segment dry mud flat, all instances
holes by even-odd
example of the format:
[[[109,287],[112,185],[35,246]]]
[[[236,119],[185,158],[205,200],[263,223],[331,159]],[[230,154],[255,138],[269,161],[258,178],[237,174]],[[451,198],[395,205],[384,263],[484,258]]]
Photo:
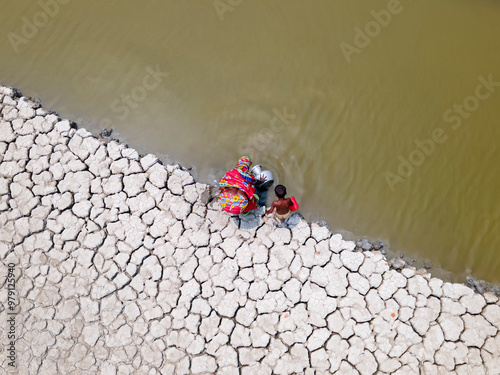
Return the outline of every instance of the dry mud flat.
[[[355,252],[355,244],[317,224],[298,219],[293,229],[275,228],[268,218],[252,214],[245,223],[233,220],[219,208],[213,187],[195,182],[190,174],[178,165],[163,166],[154,155],[140,156],[136,151],[114,141],[105,142],[40,107],[11,88],[0,87],[0,252],[1,342],[0,361],[2,369],[21,374],[327,374],[500,374],[500,302],[493,293],[478,294],[464,285],[444,282],[410,266],[399,271],[390,268],[385,257],[379,251]],[[16,276],[15,293],[20,305],[15,310],[15,368],[9,366],[7,282],[9,263]]]

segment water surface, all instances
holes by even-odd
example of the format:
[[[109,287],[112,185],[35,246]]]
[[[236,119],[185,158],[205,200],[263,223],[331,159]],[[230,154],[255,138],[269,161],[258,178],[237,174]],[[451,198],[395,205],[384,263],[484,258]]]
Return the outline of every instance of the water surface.
[[[166,160],[194,166],[199,181],[213,182],[243,154],[248,153],[254,161],[272,170],[275,176],[297,199],[306,218],[326,220],[332,229],[351,232],[354,238],[365,236],[386,241],[394,251],[434,262],[460,280],[467,275],[500,283],[498,248],[500,244],[499,149],[500,86],[476,90],[482,77],[500,83],[499,2],[483,0],[402,1],[387,18],[388,1],[355,1],[243,0],[223,13],[215,5],[229,1],[74,1],[43,10],[38,2],[22,0],[4,3],[0,28],[0,83],[20,88],[24,94],[41,98],[44,105],[96,132],[103,128],[113,128],[117,136],[141,152],[159,154]],[[441,141],[421,152],[418,143],[431,138],[437,130]],[[410,160],[419,165],[406,171],[401,165]],[[367,27],[371,37],[354,37]],[[454,113],[454,104],[465,105],[467,109]],[[340,47],[357,50],[349,55]]]

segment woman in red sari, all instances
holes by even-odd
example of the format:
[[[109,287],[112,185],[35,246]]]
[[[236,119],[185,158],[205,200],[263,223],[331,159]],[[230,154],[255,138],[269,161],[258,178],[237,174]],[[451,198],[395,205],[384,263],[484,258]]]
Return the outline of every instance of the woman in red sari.
[[[257,208],[258,197],[255,193],[255,185],[258,181],[249,172],[249,168],[251,164],[251,159],[247,156],[242,156],[239,160],[235,168],[227,172],[219,181],[219,185],[223,190],[219,197],[219,203],[224,211],[234,214],[245,214]]]

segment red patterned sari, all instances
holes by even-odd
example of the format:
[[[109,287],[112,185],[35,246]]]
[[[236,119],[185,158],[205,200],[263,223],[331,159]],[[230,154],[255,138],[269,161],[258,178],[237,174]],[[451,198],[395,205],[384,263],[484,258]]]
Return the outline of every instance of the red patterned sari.
[[[219,181],[219,186],[224,189],[219,197],[219,203],[224,211],[234,214],[243,214],[248,212],[257,208],[255,190],[255,186],[256,181],[254,177],[248,173],[251,162],[250,158],[247,156],[243,156],[238,162],[236,167],[225,174]],[[235,188],[241,190],[242,194],[232,194],[227,188]]]

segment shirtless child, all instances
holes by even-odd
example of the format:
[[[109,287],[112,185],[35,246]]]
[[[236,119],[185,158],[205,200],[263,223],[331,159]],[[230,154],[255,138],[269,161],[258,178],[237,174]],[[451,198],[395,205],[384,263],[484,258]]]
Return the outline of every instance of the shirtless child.
[[[275,193],[279,200],[274,201],[271,206],[266,212],[266,214],[274,213],[275,218],[279,219],[279,226],[291,215],[290,207],[293,203],[290,198],[285,198],[286,194],[286,187],[282,185],[277,185],[275,188]]]

